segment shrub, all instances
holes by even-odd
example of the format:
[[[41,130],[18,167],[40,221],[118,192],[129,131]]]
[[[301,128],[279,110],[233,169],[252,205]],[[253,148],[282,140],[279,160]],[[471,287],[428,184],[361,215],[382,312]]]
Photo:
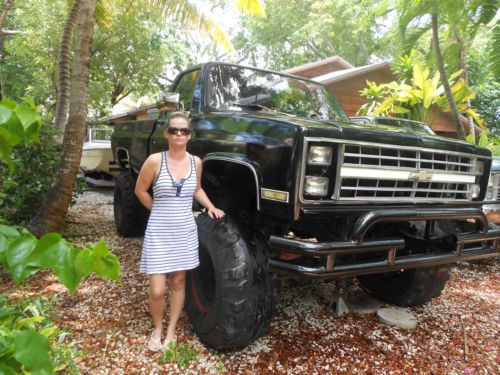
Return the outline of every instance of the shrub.
[[[15,167],[11,175],[6,164],[0,163],[0,216],[5,218],[8,223],[23,225],[27,224],[40,206],[51,187],[54,175],[57,171],[62,145],[56,142],[53,138],[56,133],[47,123],[39,133],[40,143],[36,142],[21,144],[12,150],[12,157]]]

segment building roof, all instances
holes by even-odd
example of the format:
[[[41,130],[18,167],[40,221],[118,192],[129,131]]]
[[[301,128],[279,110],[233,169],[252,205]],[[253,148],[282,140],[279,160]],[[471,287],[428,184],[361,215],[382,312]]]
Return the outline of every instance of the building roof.
[[[288,74],[297,75],[310,78],[330,72],[353,68],[354,66],[339,56],[332,56],[332,57],[318,61],[291,68],[283,71],[283,72]]]
[[[340,81],[357,76],[361,74],[367,73],[381,69],[390,69],[390,64],[387,62],[382,62],[382,63],[367,65],[359,67],[354,67],[347,69],[332,72],[324,74],[319,76],[313,77],[314,80],[324,84],[327,84]]]

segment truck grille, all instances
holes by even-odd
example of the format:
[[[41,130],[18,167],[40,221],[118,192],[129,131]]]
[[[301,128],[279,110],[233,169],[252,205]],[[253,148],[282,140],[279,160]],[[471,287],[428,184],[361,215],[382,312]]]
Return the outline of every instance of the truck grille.
[[[491,174],[485,199],[485,201],[498,201],[500,197],[500,174]]]
[[[470,200],[473,186],[476,180],[476,157],[469,155],[450,153],[434,150],[400,147],[396,148],[377,145],[345,144],[344,149],[340,175],[341,181],[336,194],[339,200],[377,200],[398,199],[415,201],[442,200]]]

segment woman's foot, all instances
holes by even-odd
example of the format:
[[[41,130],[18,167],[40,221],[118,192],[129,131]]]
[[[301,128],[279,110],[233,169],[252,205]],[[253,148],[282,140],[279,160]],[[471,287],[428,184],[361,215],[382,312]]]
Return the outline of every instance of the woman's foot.
[[[174,335],[173,338],[166,338],[163,343],[162,348],[163,351],[170,350],[170,344],[172,343],[176,344],[177,342],[177,337],[178,336]]]
[[[153,331],[150,337],[149,341],[147,345],[148,350],[152,351],[153,352],[157,352],[161,350],[162,349],[161,338],[161,332],[159,335],[154,331]]]

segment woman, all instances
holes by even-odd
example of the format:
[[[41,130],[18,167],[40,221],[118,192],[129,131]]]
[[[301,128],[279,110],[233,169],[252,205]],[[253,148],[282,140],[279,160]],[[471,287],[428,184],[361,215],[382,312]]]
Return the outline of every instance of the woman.
[[[164,135],[169,145],[169,151],[150,155],[142,166],[136,185],[135,193],[142,204],[151,211],[145,235],[139,272],[149,274],[150,281],[149,305],[154,324],[154,328],[147,346],[150,351],[166,350],[171,342],[176,342],[175,328],[184,304],[186,271],[195,268],[199,265],[197,228],[192,213],[192,201],[193,197],[208,210],[208,215],[212,218],[220,218],[224,216],[224,212],[213,205],[201,187],[202,164],[200,159],[187,153],[186,147],[191,135],[188,117],[182,113],[175,113],[169,118]],[[161,343],[164,302],[167,274],[170,274],[171,295],[170,302],[170,316],[165,341]],[[148,192],[153,185],[153,198]]]

